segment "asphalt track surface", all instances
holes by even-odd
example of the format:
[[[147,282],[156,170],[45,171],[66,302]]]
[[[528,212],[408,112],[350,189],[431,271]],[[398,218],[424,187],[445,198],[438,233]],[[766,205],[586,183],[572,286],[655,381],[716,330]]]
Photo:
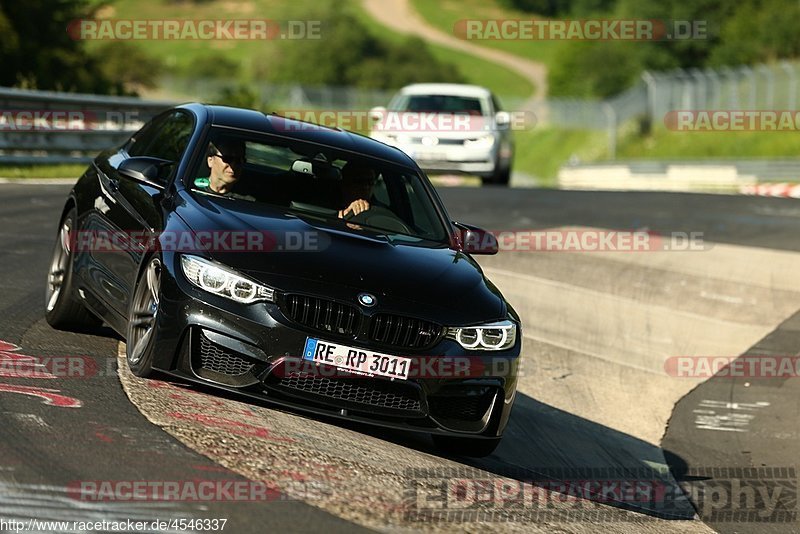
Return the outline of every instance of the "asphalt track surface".
[[[676,378],[665,371],[664,360],[681,355],[796,355],[800,293],[795,286],[800,247],[800,205],[794,200],[681,194],[569,192],[490,188],[444,188],[440,191],[453,218],[494,230],[571,228],[642,229],[658,232],[702,232],[706,247],[697,251],[562,253],[505,252],[480,262],[522,315],[525,326],[524,372],[512,420],[503,443],[492,457],[481,460],[439,456],[427,438],[307,417],[181,385],[135,379],[117,366],[120,341],[109,329],[74,334],[52,330],[43,319],[44,282],[60,210],[69,186],[3,185],[0,209],[0,253],[3,276],[0,291],[0,352],[6,362],[21,354],[40,358],[87,357],[96,372],[73,377],[35,377],[0,369],[0,519],[104,520],[198,518],[227,518],[227,532],[388,530],[479,531],[487,530],[589,532],[599,529],[630,532],[787,532],[800,530],[796,518],[778,511],[797,513],[798,379]],[[670,500],[552,499],[545,514],[512,508],[503,521],[495,502],[483,503],[483,517],[464,501],[419,497],[461,479],[538,483],[548,495],[562,495],[550,481],[620,478],[621,471],[629,479],[658,478]],[[92,501],[74,489],[87,481],[245,481],[267,481],[276,492],[259,501]],[[721,487],[752,478],[783,491],[768,517],[724,516],[733,505],[721,503]],[[443,502],[463,515],[423,522],[413,512],[441,510]],[[695,491],[699,487],[719,489],[712,499]],[[758,473],[740,471],[753,466],[769,468]],[[765,512],[768,503],[756,502],[755,509]]]

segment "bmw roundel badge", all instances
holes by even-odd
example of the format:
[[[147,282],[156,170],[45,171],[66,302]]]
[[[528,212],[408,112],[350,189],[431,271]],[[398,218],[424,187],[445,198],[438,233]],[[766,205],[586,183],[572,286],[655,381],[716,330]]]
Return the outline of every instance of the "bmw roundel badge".
[[[375,305],[377,301],[375,297],[368,293],[360,293],[357,298],[360,304],[366,307],[371,307]]]

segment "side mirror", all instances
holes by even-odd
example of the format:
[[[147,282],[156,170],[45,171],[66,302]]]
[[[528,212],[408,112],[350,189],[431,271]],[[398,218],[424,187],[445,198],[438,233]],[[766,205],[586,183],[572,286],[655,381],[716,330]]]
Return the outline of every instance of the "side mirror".
[[[380,106],[371,108],[368,114],[369,119],[376,122],[382,120],[387,112],[387,108],[382,106]]]
[[[121,162],[117,170],[120,175],[133,180],[139,183],[161,190],[166,188],[166,181],[167,173],[164,171],[175,162],[159,158],[143,156],[131,157]]]
[[[499,247],[497,239],[492,233],[478,227],[467,225],[453,221],[453,223],[457,230],[456,237],[460,250],[467,253],[474,254],[481,254],[490,255],[497,254]]]
[[[504,111],[498,111],[495,116],[495,122],[498,127],[508,127],[511,121],[511,117],[509,113]]]

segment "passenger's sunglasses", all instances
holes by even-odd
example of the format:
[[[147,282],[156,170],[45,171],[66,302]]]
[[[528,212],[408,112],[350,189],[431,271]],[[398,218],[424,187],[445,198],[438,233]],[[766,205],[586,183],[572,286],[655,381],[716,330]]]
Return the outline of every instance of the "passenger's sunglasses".
[[[226,156],[220,153],[211,155],[214,157],[218,157],[225,163],[232,165],[239,165],[243,164],[245,160],[242,156],[231,156],[233,155]]]

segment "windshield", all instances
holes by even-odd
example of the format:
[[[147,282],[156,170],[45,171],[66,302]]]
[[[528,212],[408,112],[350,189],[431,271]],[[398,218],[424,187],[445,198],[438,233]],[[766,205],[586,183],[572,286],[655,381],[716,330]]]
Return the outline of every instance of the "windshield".
[[[300,217],[322,221],[352,230],[389,236],[397,241],[412,242],[421,240],[447,242],[448,233],[421,176],[409,169],[327,146],[275,137],[231,133],[227,130],[212,130],[206,150],[195,166],[189,186],[196,194],[224,198],[234,202],[250,202],[264,205],[265,213],[277,207]]]
[[[487,115],[488,111],[479,98],[471,97],[448,95],[399,95],[389,106],[390,111],[424,112],[461,114],[464,113],[472,115]]]

